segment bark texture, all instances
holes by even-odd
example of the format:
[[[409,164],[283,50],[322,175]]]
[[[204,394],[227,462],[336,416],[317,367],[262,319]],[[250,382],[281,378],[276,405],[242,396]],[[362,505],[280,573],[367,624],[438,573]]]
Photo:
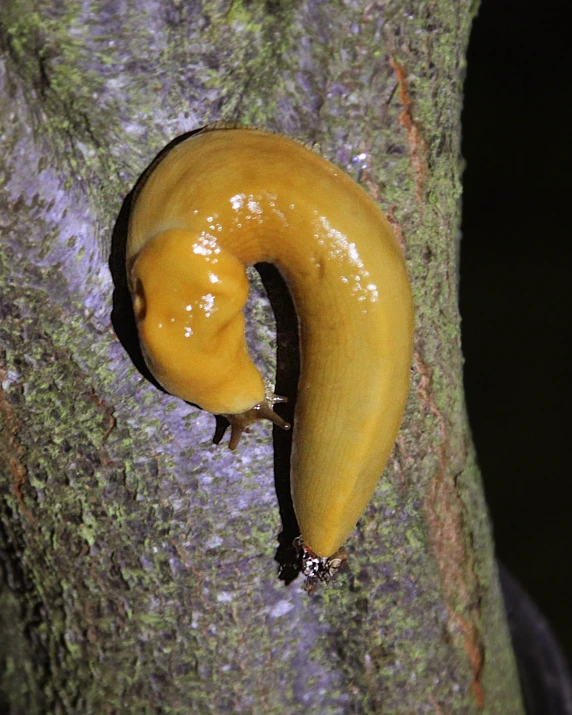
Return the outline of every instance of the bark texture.
[[[465,413],[457,290],[457,248],[462,170],[459,152],[463,65],[475,3],[471,0],[387,0],[383,2],[180,0],[4,0],[0,6],[0,316],[0,557],[0,679],[4,709],[14,715],[59,714],[348,713],[522,713],[519,689],[498,583],[490,528]],[[257,427],[235,454],[212,444],[214,417],[157,390],[133,365],[126,348],[137,358],[123,304],[119,246],[128,204],[121,204],[143,170],[165,144],[178,135],[219,119],[265,127],[317,144],[320,152],[358,179],[389,215],[406,254],[416,302],[416,334],[412,388],[401,435],[374,499],[349,542],[348,568],[328,587],[309,597],[298,579],[288,585],[276,575],[277,535],[283,530],[282,553],[293,528],[279,436],[275,464],[269,428]],[[251,344],[266,375],[274,375],[276,342],[272,313],[257,275],[248,308]],[[279,367],[286,375],[293,360],[278,328]]]

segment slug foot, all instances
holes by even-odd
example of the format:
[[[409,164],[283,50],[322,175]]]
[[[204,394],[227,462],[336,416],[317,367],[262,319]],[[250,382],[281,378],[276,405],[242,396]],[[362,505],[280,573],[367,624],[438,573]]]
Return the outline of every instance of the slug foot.
[[[327,583],[332,579],[347,560],[346,550],[342,548],[330,557],[321,557],[317,555],[310,549],[303,544],[302,536],[298,536],[294,541],[294,545],[301,553],[301,571],[305,578],[304,586],[304,590],[311,594],[316,590],[321,583]]]
[[[233,414],[223,414],[230,424],[231,428],[231,435],[229,443],[229,448],[234,451],[239,443],[243,432],[250,432],[250,426],[256,422],[263,419],[267,419],[279,427],[284,430],[289,430],[291,425],[274,412],[273,405],[286,402],[288,398],[276,395],[268,391],[264,400],[245,412]]]

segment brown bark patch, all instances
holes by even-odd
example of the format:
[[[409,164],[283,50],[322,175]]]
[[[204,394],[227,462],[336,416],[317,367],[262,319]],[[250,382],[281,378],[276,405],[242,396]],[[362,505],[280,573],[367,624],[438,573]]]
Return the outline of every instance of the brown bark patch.
[[[22,514],[30,523],[35,523],[35,519],[24,500],[23,489],[27,480],[27,470],[26,470],[23,450],[17,438],[17,434],[20,427],[20,423],[7,398],[2,386],[7,374],[5,370],[0,368],[0,410],[3,420],[3,424],[0,434],[0,442],[4,443],[0,458],[5,462],[12,477],[11,490],[18,503]]]
[[[88,397],[93,400],[104,413],[107,423],[106,430],[102,438],[99,448],[100,457],[103,464],[108,466],[114,464],[113,460],[108,453],[105,445],[111,433],[116,426],[116,421],[113,408],[105,404],[103,400],[97,396],[93,388],[91,386],[88,392]]]
[[[413,119],[413,104],[410,95],[405,70],[391,55],[390,63],[395,73],[400,89],[399,94],[400,102],[403,108],[400,117],[400,123],[406,129],[411,161],[415,175],[416,198],[418,202],[422,203],[424,184],[427,173],[427,145],[424,139],[419,124]]]
[[[417,389],[417,395],[423,412],[433,415],[437,420],[440,442],[434,450],[438,457],[439,466],[432,480],[424,506],[429,538],[434,556],[438,565],[442,587],[447,603],[450,633],[461,638],[471,667],[473,678],[471,689],[477,705],[481,710],[484,706],[484,696],[481,681],[484,657],[482,637],[479,629],[480,619],[478,584],[474,568],[470,539],[463,522],[463,504],[458,492],[457,475],[451,474],[448,458],[451,452],[446,424],[436,404],[431,385],[431,371],[417,350],[414,354],[414,365],[419,377]]]
[[[408,248],[403,229],[397,219],[395,215],[395,208],[396,208],[393,204],[387,211],[386,215],[395,235],[404,256],[407,257],[407,250]]]

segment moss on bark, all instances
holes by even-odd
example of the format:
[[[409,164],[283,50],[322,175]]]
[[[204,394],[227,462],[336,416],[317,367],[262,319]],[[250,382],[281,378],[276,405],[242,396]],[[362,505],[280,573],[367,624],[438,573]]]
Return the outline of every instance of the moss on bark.
[[[2,688],[11,713],[321,713],[521,713],[520,695],[498,585],[488,520],[465,414],[456,283],[460,185],[459,125],[464,61],[474,2],[395,0],[383,3],[253,2],[160,0],[61,2],[6,0],[0,9],[1,244],[0,399],[0,546],[5,575],[0,594]],[[124,198],[157,151],[176,135],[219,119],[267,127],[317,145],[322,153],[350,173],[382,204],[403,244],[414,288],[417,315],[413,386],[398,444],[372,503],[349,543],[349,569],[330,587],[309,598],[296,580],[287,587],[276,577],[274,554],[281,525],[273,481],[272,449],[268,430],[257,428],[236,455],[211,444],[214,418],[155,389],[134,367],[110,326],[113,286],[108,268],[112,230]],[[259,282],[250,301],[251,340],[269,377],[274,372],[273,321]]]

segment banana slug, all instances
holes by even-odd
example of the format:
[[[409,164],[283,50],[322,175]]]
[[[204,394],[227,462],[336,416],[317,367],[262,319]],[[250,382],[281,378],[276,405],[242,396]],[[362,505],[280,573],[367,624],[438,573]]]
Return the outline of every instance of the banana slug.
[[[262,377],[254,366],[245,343],[243,307],[249,291],[245,267],[258,262],[275,263],[289,287],[299,320],[301,369],[295,413],[291,462],[291,491],[303,545],[303,570],[310,579],[323,580],[341,562],[336,554],[367,506],[396,439],[408,393],[413,331],[413,302],[405,263],[388,221],[374,201],[345,173],[297,141],[257,129],[213,125],[178,143],[151,167],[134,199],[128,232],[126,268],[142,350],[150,371],[167,391],[212,413],[225,415],[232,424],[231,447],[236,447],[242,430],[257,419],[268,418],[285,428],[289,426],[272,411],[273,402],[281,400],[267,391]]]

